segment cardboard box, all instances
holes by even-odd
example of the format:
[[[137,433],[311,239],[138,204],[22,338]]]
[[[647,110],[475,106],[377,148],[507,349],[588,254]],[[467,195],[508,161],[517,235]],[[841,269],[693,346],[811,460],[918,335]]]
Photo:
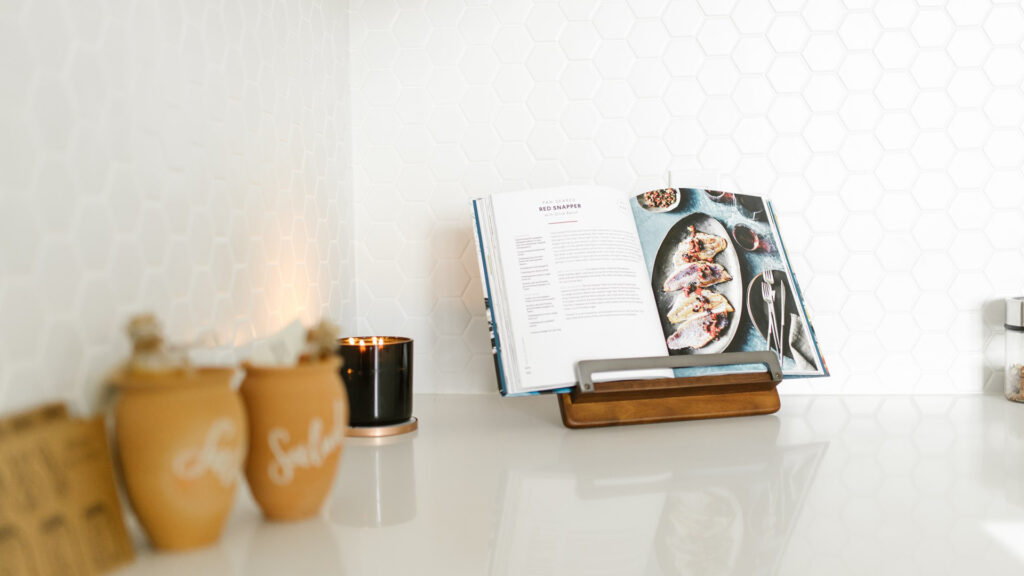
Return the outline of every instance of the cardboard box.
[[[37,575],[86,575],[102,573],[133,559],[133,548],[125,526],[114,480],[113,469],[102,418],[83,420],[68,417],[65,406],[55,404],[0,420],[0,572],[6,576]]]

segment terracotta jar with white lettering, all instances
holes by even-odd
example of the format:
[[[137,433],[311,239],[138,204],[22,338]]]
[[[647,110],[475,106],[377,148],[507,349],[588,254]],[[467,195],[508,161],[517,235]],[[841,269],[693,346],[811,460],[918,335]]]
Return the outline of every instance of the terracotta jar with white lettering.
[[[340,461],[349,417],[348,398],[339,376],[340,359],[334,355],[326,359],[290,367],[264,367],[245,364],[246,376],[240,388],[250,422],[249,453],[245,466],[246,476],[253,495],[266,517],[275,520],[296,520],[309,517],[319,512],[329,492]]]
[[[244,408],[238,395],[231,386],[234,369],[182,369],[160,372],[126,371],[116,378],[119,395],[115,410],[118,454],[128,499],[155,548],[166,550],[185,550],[209,545],[217,541],[233,505],[248,438]]]

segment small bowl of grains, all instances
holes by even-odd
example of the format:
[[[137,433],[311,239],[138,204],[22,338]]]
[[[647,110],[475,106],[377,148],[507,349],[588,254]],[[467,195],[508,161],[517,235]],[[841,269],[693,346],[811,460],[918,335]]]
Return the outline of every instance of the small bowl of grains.
[[[670,188],[649,191],[639,195],[637,198],[641,207],[648,211],[657,213],[670,211],[678,207],[680,200],[680,196],[676,189]]]

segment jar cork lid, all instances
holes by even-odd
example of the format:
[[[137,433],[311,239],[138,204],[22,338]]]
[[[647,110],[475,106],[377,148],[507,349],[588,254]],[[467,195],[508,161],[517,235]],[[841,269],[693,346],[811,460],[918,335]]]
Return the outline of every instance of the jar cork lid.
[[[1024,297],[1012,297],[1005,299],[1005,328],[1018,331],[1024,331]]]

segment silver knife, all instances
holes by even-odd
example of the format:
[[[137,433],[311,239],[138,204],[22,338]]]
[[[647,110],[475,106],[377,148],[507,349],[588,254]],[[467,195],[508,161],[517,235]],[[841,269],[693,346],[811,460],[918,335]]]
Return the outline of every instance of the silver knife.
[[[768,350],[771,351],[773,343],[777,346],[778,342],[777,338],[777,334],[775,334],[773,319],[774,313],[767,300],[762,299],[762,304],[764,311],[766,327],[766,339],[768,343]],[[762,284],[768,284],[763,279],[762,277]],[[773,336],[775,336],[775,342],[773,342]]]
[[[780,290],[779,307],[780,311],[779,324],[779,334],[780,356],[784,355],[784,351],[787,341],[785,334],[785,325],[786,315],[785,310],[787,301],[786,288],[786,277],[785,275],[780,278]]]

